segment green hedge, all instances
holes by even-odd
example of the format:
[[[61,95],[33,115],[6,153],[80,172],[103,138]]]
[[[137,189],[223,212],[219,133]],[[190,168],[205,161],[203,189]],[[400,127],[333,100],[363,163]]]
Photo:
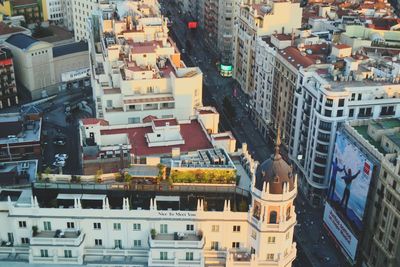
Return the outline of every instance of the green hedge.
[[[172,170],[170,176],[173,182],[178,183],[205,183],[228,184],[236,184],[236,170],[210,170],[198,169],[196,170],[181,171],[179,170]]]

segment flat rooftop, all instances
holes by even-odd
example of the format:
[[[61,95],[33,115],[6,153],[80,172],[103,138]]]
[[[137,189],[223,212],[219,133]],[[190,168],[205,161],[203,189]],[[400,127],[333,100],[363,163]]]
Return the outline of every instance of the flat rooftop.
[[[26,160],[24,161],[20,161],[4,162],[0,163],[0,184],[3,184],[3,179],[9,180],[10,175],[13,176],[22,178],[24,179],[16,179],[19,181],[18,184],[30,184],[30,183],[35,181],[36,179],[38,163],[38,160]]]
[[[31,142],[36,142],[40,141],[42,119],[33,120],[25,119],[19,115],[11,114],[4,114],[0,116],[0,145],[9,143],[10,144],[16,143]]]
[[[146,139],[146,135],[154,132],[151,125],[138,127],[109,129],[104,129],[100,131],[102,135],[109,135],[125,133],[128,135],[129,141],[132,146],[131,153],[139,156],[154,155],[170,154],[172,148],[179,148],[181,152],[196,151],[200,149],[214,148],[207,137],[207,134],[197,120],[192,120],[188,123],[179,123],[180,132],[185,144],[151,147],[150,148]],[[157,120],[157,124],[161,124],[161,121]]]

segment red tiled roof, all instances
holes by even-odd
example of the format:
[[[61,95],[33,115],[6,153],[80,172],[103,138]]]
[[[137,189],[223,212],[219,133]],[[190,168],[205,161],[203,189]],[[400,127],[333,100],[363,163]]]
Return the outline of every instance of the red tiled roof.
[[[142,119],[143,123],[147,123],[151,122],[155,119],[157,119],[157,117],[155,116],[150,115],[146,116],[144,119],[143,117],[143,121]]]
[[[333,46],[336,47],[338,49],[345,49],[350,48],[352,47],[345,44],[337,44]]]
[[[172,149],[172,148],[179,147],[181,152],[185,152],[194,151],[201,149],[208,149],[213,147],[202,128],[200,124],[197,120],[193,120],[188,124],[180,124],[180,132],[182,136],[186,143],[182,145],[164,146],[160,147],[149,147],[146,140],[145,135],[153,132],[151,126],[143,127],[138,127],[118,129],[105,130],[101,130],[101,135],[126,133],[129,139],[132,146],[131,153],[141,156],[151,155],[170,154]]]
[[[95,125],[101,123],[99,124],[103,126],[107,126],[109,125],[108,121],[107,121],[103,119],[91,118],[86,118],[82,119],[83,126],[84,125]]]
[[[170,101],[174,101],[174,98],[172,97],[158,97],[154,98],[150,98],[132,99],[128,99],[124,100],[124,104],[133,104],[138,103],[155,102],[159,102],[166,101],[164,102]]]

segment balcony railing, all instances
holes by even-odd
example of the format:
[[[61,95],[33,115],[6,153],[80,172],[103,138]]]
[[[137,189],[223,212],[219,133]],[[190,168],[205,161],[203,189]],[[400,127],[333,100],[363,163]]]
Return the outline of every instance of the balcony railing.
[[[73,246],[80,246],[83,242],[85,235],[86,234],[81,233],[78,231],[73,231],[75,232],[69,231],[64,233],[63,237],[59,236],[60,237],[56,237],[56,231],[43,231],[41,232],[40,232],[35,236],[31,238],[30,244],[33,245],[56,245],[62,246],[66,245]]]
[[[163,247],[176,248],[203,248],[204,246],[204,236],[201,236],[193,234],[185,234],[183,238],[181,239],[178,238],[176,233],[174,234],[157,234],[154,239],[150,236],[149,237],[149,243],[151,248]]]

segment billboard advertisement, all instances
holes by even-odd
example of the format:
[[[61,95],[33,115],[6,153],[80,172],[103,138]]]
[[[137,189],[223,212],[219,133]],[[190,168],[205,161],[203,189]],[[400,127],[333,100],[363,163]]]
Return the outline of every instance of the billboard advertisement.
[[[336,138],[329,179],[329,185],[327,195],[327,202],[324,215],[324,221],[337,240],[353,260],[355,256],[355,249],[359,235],[363,228],[363,220],[366,203],[373,170],[373,164],[362,151],[351,142],[342,132],[338,132]]]
[[[85,78],[90,77],[90,69],[88,68],[82,68],[84,69],[79,69],[77,70],[64,73],[61,74],[61,81],[63,82],[67,82],[74,81],[78,79],[82,79]]]
[[[191,29],[196,29],[198,25],[199,24],[195,21],[192,21],[188,22],[188,28]]]
[[[324,213],[323,220],[335,238],[351,259],[354,260],[356,255],[358,240],[355,236],[350,230],[343,222],[338,216],[336,212],[332,208],[329,203],[326,203]]]

